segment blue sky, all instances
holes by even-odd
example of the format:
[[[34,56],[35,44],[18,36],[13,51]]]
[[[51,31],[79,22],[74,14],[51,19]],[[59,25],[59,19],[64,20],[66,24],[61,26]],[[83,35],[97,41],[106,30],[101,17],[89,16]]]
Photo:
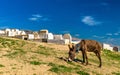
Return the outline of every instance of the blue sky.
[[[72,35],[72,36],[84,39],[92,39],[97,40],[101,42],[105,42],[115,44],[120,45],[120,13],[120,0],[0,0],[0,29],[9,28],[27,29],[30,30],[37,31],[41,29],[47,29],[51,32],[58,34],[71,33]]]

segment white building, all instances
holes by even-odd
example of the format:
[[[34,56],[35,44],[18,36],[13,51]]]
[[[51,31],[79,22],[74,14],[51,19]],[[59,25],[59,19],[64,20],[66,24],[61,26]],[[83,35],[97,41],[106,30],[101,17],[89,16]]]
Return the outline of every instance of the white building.
[[[17,35],[28,35],[24,32],[26,31],[18,31],[19,34]]]
[[[8,32],[12,31],[10,30],[12,29],[7,29],[9,28],[5,29],[5,33],[8,37]]]
[[[33,40],[34,38],[34,34],[28,34],[28,40]]]
[[[120,46],[118,46],[118,52],[120,52]]]
[[[70,44],[71,43],[69,39],[64,39],[65,44]]]
[[[65,39],[65,44],[67,44],[71,43],[72,39],[72,36],[69,34],[64,34],[63,37],[64,41]]]
[[[48,37],[48,30],[41,30],[39,31],[40,39],[47,39]]]
[[[43,29],[39,31],[39,34],[48,34],[49,33],[47,29]]]
[[[5,33],[5,31],[4,30],[0,30],[0,35],[6,34]]]
[[[63,40],[63,39],[62,35],[54,35],[54,40]]]
[[[39,32],[33,32],[34,36],[35,41],[36,40],[40,39],[40,37],[38,33]]]
[[[10,37],[14,37],[20,35],[26,35],[25,31],[22,31],[18,29],[5,29],[5,34]]]
[[[16,31],[15,33],[12,29],[11,31],[7,31],[7,36],[12,37],[14,37],[16,35]]]
[[[5,32],[11,31],[11,29],[7,29],[9,28],[5,29]]]
[[[103,43],[103,49],[107,49],[108,50],[113,51],[113,47],[112,47],[108,44]]]
[[[48,33],[48,40],[53,40],[54,39],[54,35],[52,33]]]

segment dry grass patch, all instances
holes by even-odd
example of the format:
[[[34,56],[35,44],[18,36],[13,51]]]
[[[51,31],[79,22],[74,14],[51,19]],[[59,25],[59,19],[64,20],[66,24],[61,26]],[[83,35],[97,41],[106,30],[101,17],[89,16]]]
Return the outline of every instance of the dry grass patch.
[[[112,52],[105,50],[102,51],[102,60],[103,64],[102,68],[98,68],[99,61],[94,53],[88,53],[88,59],[90,64],[86,66],[82,64],[81,63],[80,61],[76,62],[68,62],[66,61],[68,56],[68,50],[69,50],[67,45],[63,45],[49,44],[36,42],[26,41],[16,39],[0,38],[0,59],[0,74],[3,75],[24,75],[46,75],[44,74],[49,75],[119,75],[120,73],[120,69],[119,71],[120,65],[120,53]],[[76,55],[76,56],[78,60],[82,60],[82,56],[81,52]],[[62,58],[64,59],[61,59]],[[15,64],[17,65],[14,65]]]

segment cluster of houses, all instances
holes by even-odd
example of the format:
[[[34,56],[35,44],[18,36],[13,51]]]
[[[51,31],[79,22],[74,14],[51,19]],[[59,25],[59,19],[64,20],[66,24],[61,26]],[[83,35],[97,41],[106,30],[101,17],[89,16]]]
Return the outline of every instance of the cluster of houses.
[[[17,38],[25,40],[30,40],[44,42],[50,43],[63,44],[69,44],[72,40],[72,38],[70,34],[63,34],[65,35],[59,34],[55,34],[51,33],[47,30],[46,29],[38,31],[39,32],[34,32],[27,30],[12,29],[3,29],[5,30],[0,30],[0,36],[5,36],[10,37]]]
[[[59,34],[54,34],[49,32],[48,30],[44,29],[37,32],[35,32],[27,30],[12,29],[3,29],[5,30],[0,30],[0,36],[4,36],[9,37],[17,38],[25,40],[31,40],[41,42],[51,43],[60,44],[64,44],[75,43],[75,44],[81,41],[79,40],[81,39],[73,38],[72,37],[70,34],[63,34],[65,35]],[[119,49],[117,48],[119,47],[113,47],[108,44],[103,43],[102,45],[104,50],[105,49],[112,51],[117,51],[117,53]]]
[[[26,35],[25,31],[22,31],[18,29],[7,29],[3,30],[0,30],[0,36],[4,36],[13,37],[20,35]]]

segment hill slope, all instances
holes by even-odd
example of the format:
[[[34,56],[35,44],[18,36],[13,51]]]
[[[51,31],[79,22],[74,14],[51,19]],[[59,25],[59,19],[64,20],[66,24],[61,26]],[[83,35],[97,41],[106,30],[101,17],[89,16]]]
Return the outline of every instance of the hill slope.
[[[81,62],[67,62],[65,61],[68,56],[68,49],[67,45],[59,45],[42,43],[26,41],[16,39],[4,38],[0,38],[0,75],[119,75],[120,73],[120,53],[118,53],[107,51],[102,51],[102,60],[103,64],[102,68],[98,68],[99,61],[98,60],[94,53],[88,53],[89,61],[90,65],[86,66],[81,64]],[[81,53],[79,53],[78,55],[77,53],[77,58],[80,59],[81,59]]]

